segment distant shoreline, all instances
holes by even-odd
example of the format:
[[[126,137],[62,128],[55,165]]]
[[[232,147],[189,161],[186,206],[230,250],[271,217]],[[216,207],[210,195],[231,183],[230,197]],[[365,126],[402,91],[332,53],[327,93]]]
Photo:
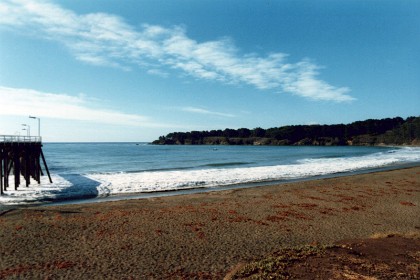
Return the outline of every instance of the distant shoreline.
[[[386,144],[382,143],[370,145],[289,145],[267,144],[239,144],[217,143],[210,144],[206,143],[200,144],[195,144],[189,143],[185,144],[157,144],[152,142],[146,143],[149,145],[164,145],[171,146],[175,145],[184,146],[271,146],[294,147],[387,147],[391,148],[396,147],[394,148],[409,147],[420,147],[420,143],[416,139],[415,143],[411,144]],[[135,143],[137,142],[133,142],[131,143]]]
[[[377,120],[371,119],[363,121],[359,121],[348,124],[318,125],[295,125],[276,127],[265,129],[259,127],[252,129],[243,128],[205,131],[175,132],[170,133],[152,142],[153,144],[162,145],[249,145],[286,146],[361,146],[400,145],[420,145],[420,117],[409,117],[404,120],[400,117]]]
[[[253,139],[247,138],[242,139],[234,138],[233,140],[228,138],[221,138],[213,142],[204,140],[204,143],[195,143],[191,142],[183,143],[178,142],[176,143],[164,143],[166,142],[158,143],[157,141],[149,142],[148,145],[177,145],[194,146],[198,145],[207,146],[275,146],[298,147],[329,147],[327,146],[336,147],[420,147],[420,142],[417,138],[412,141],[412,143],[395,144],[393,143],[357,144],[307,144],[309,143],[301,144],[296,143],[294,144],[284,144],[276,142],[272,142],[274,139],[261,138],[257,138]],[[250,140],[250,142],[246,143],[245,139],[246,140]],[[237,141],[244,141],[238,143]]]

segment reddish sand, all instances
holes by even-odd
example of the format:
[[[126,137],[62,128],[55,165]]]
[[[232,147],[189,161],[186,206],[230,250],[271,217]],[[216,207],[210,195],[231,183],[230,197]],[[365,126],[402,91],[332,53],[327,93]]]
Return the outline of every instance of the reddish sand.
[[[283,249],[310,244],[330,245],[345,239],[365,239],[375,235],[400,234],[411,239],[404,251],[418,262],[420,251],[418,237],[420,233],[420,167],[344,177],[244,189],[159,198],[48,207],[20,208],[0,213],[0,279],[55,279],[59,278],[104,279],[223,279],[226,274],[246,263],[269,257]],[[357,272],[348,270],[347,274],[358,273],[360,277],[377,277],[373,272]],[[379,248],[389,243],[390,238],[383,238],[373,246]],[[407,270],[405,278],[418,275]],[[325,262],[340,262],[332,258]],[[372,278],[347,278],[352,279],[376,279]],[[313,272],[307,275],[317,275]]]

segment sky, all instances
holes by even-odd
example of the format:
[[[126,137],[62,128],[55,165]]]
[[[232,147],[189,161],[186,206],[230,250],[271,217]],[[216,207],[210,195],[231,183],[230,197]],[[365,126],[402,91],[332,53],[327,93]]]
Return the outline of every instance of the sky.
[[[0,135],[27,135],[29,126],[31,135],[38,136],[38,119],[29,119],[30,115],[39,118],[43,142],[133,142],[150,141],[174,131],[277,127],[286,125],[351,123],[357,120],[420,116],[420,1],[412,0],[318,0],[222,0],[89,0],[40,0],[0,0]]]

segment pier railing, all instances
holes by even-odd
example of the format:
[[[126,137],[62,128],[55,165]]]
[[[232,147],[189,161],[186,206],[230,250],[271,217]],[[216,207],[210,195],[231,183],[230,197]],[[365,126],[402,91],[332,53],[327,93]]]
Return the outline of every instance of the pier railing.
[[[17,142],[41,143],[42,141],[42,137],[34,136],[30,136],[4,135],[0,135],[0,143],[19,143]]]

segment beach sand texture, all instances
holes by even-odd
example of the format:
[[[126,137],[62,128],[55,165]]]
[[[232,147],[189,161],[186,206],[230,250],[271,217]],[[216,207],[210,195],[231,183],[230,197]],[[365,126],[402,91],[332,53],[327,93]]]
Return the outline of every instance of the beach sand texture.
[[[0,213],[0,279],[55,279],[59,278],[86,279],[222,279],[240,264],[263,258],[281,249],[310,244],[330,245],[341,240],[364,238],[392,233],[412,236],[410,244],[413,256],[419,260],[420,208],[420,167],[405,169],[260,187],[167,197],[86,204],[25,208],[17,208]]]

